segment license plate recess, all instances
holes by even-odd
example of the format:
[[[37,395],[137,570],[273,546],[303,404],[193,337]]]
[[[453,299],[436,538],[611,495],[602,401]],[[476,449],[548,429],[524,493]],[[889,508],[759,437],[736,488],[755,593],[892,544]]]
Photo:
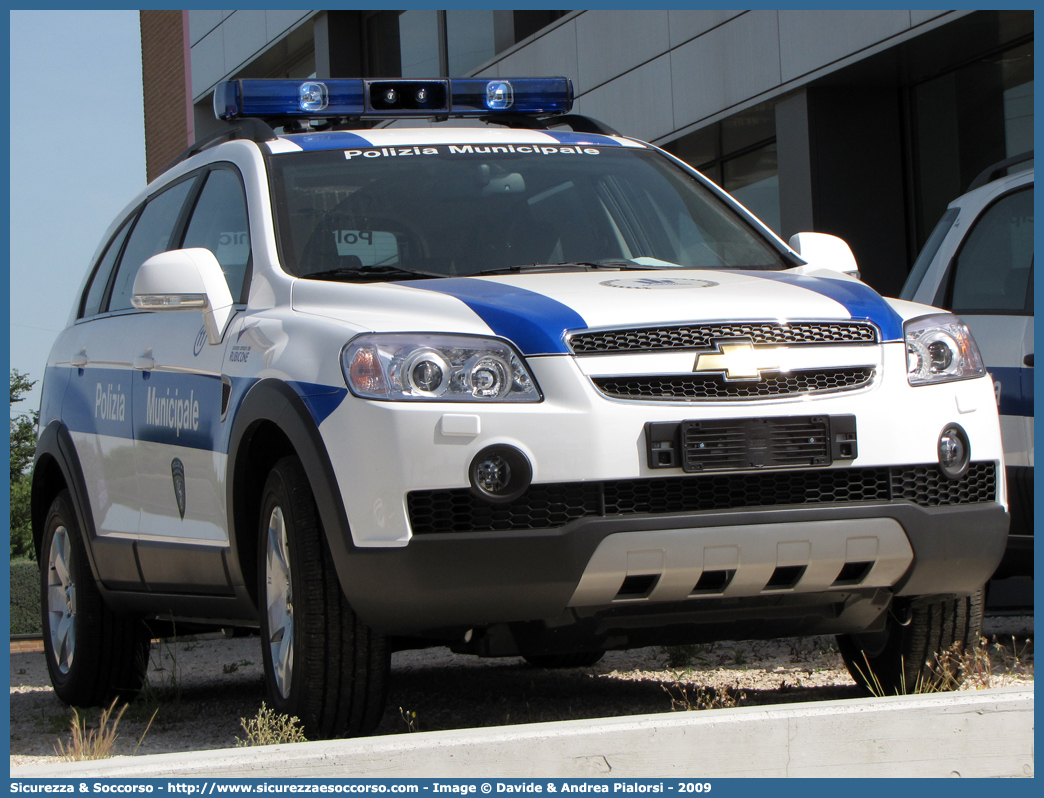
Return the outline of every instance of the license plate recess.
[[[678,422],[651,422],[645,425],[649,468],[680,468],[687,473],[733,470],[790,468],[828,466],[837,461],[852,461],[858,456],[855,415],[810,416],[699,420],[686,420]]]

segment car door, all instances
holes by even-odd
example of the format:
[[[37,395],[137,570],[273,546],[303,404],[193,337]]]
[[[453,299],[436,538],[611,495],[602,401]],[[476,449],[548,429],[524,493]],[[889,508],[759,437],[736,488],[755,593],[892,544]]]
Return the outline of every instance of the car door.
[[[222,367],[227,339],[216,346],[207,342],[201,314],[193,312],[153,313],[154,322],[136,342],[141,378],[135,384],[135,453],[141,509],[139,557],[143,577],[150,590],[166,593],[231,594],[225,563],[229,542],[226,506]],[[222,267],[234,299],[241,302],[251,259],[245,198],[239,173],[232,167],[219,165],[207,171],[191,199],[178,248],[205,247],[214,253]]]
[[[945,305],[964,319],[970,327],[994,382],[998,400],[1012,503],[1012,534],[1027,534],[1032,523],[1033,411],[1033,366],[1034,344],[1033,291],[1033,191],[1031,184],[1001,196],[981,212],[966,235],[950,265]]]
[[[140,587],[141,581],[134,550],[139,530],[141,505],[135,466],[133,389],[138,373],[134,366],[136,343],[150,319],[132,309],[127,292],[133,273],[144,259],[167,248],[192,182],[184,181],[158,194],[123,223],[109,244],[93,273],[81,304],[79,320],[59,339],[70,374],[62,409],[80,463],[92,515],[95,538],[91,541],[102,582],[114,589]]]

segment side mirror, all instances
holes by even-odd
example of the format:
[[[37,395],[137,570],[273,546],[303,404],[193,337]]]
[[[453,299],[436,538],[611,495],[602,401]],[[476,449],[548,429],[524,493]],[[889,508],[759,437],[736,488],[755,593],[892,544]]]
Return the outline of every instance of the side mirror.
[[[212,252],[204,248],[190,248],[160,253],[146,260],[138,271],[133,284],[132,305],[139,310],[156,311],[174,311],[197,310],[202,312],[208,342],[213,345],[220,343],[233,312],[233,300],[220,265]]]
[[[839,237],[827,234],[808,232],[803,232],[794,235],[789,242],[789,246],[806,261],[808,265],[817,269],[825,269],[849,275],[858,279],[860,275],[855,257],[847,243]]]

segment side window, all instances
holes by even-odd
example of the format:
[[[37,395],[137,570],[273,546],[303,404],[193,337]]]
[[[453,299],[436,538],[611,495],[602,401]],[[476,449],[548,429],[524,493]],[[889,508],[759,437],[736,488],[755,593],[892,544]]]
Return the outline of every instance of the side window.
[[[237,173],[230,169],[222,168],[210,172],[193,212],[182,246],[183,248],[202,247],[212,251],[222,268],[231,293],[236,302],[245,301],[245,286],[250,258],[250,240],[247,217],[247,209],[243,188]]]
[[[100,311],[112,271],[131,226],[133,215],[123,225],[114,237],[99,262],[92,277],[80,309],[79,318],[97,315]]]
[[[973,314],[1026,312],[1028,292],[1030,288],[1033,259],[1033,191],[1028,188],[1005,196],[987,209],[974,225],[955,260],[953,271],[950,308],[955,311]]]
[[[141,264],[151,256],[167,250],[182,207],[194,180],[185,180],[150,200],[138,218],[124,251],[112,290],[108,310],[114,311],[132,308],[131,299],[134,279]]]

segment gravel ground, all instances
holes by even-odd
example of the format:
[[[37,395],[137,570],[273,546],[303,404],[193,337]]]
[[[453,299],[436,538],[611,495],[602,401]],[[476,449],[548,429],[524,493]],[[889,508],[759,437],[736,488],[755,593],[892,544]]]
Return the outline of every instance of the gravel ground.
[[[456,655],[443,648],[398,653],[393,656],[391,686],[385,715],[377,735],[701,709],[704,703],[742,706],[852,698],[860,695],[844,666],[831,637],[790,639],[695,646],[688,650],[688,664],[668,665],[668,652],[658,647],[608,653],[596,666],[555,671],[532,668],[519,658],[489,660]],[[147,691],[128,708],[119,725],[114,755],[147,754],[234,747],[245,735],[239,720],[256,715],[264,697],[259,639],[255,637],[228,639],[212,636],[153,644]],[[55,762],[58,740],[68,745],[71,710],[59,701],[50,689],[43,653],[11,654],[11,766]],[[987,618],[985,632],[1003,645],[989,649],[994,672],[988,686],[1033,683],[1032,615]],[[97,724],[98,710],[87,710],[88,727]],[[158,709],[153,723],[138,746],[153,711]]]

